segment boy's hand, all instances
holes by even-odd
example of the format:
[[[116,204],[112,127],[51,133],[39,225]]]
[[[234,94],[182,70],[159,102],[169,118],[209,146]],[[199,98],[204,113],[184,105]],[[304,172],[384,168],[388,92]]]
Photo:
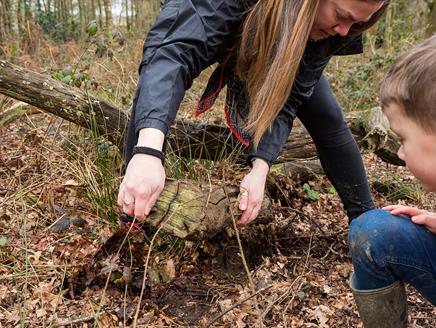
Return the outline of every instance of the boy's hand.
[[[399,215],[404,214],[410,216],[412,221],[416,224],[424,225],[426,228],[434,234],[436,234],[436,214],[434,213],[412,207],[400,205],[391,205],[382,208],[385,210],[389,210],[392,215]]]

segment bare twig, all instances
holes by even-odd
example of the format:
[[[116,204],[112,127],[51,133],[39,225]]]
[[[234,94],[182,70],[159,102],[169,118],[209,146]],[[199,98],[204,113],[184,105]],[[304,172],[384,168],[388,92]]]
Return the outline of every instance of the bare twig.
[[[155,240],[165,223],[170,220],[174,213],[175,213],[178,206],[176,205],[175,209],[174,210],[169,216],[165,217],[167,213],[165,215],[163,221],[162,219],[158,228],[154,234],[151,240],[146,259],[144,266],[144,273],[142,285],[140,294],[136,310],[135,315],[133,322],[133,328],[137,327],[137,322],[141,306],[141,302],[143,297],[144,292],[146,283],[147,272],[149,260],[151,255],[151,253],[153,246]]]
[[[252,277],[252,276],[247,263],[244,253],[236,221],[231,205],[229,207],[229,211],[231,215],[233,225],[239,248],[240,254],[244,268],[246,272],[248,280],[249,280],[249,284],[253,294],[257,291],[256,290]],[[229,196],[227,192],[226,188],[223,188],[225,194],[229,203],[229,204],[231,204]],[[256,299],[255,304],[255,306],[258,311],[260,311],[258,304]],[[262,318],[260,318],[260,325],[262,328]]]
[[[76,319],[64,322],[60,322],[56,323],[52,326],[53,328],[62,327],[66,327],[82,323],[91,321],[95,319],[97,317],[94,315],[90,315],[92,316],[83,317]]]
[[[254,293],[255,287],[253,281],[247,262],[245,257],[241,241],[239,234],[239,232],[234,215],[232,208],[229,205],[229,211],[231,215],[233,225],[235,232],[236,237],[238,244],[240,253],[244,268],[246,272],[248,280],[249,280],[250,287]],[[226,188],[223,188],[224,191],[229,203],[231,204]]]
[[[291,284],[281,296],[271,302],[262,314],[261,319],[263,320],[268,313],[275,304],[279,304],[289,296],[295,283],[301,280],[302,276],[301,275],[294,279],[294,280]]]
[[[313,238],[313,234],[310,240],[306,258],[302,274],[299,276],[302,277],[305,275],[308,264],[309,259],[312,245]],[[283,312],[283,320],[285,328],[287,327],[285,317],[285,315],[288,309],[291,305],[293,301],[295,298],[296,293],[294,293],[291,299],[286,306]],[[304,281],[301,281],[299,286],[297,289],[297,290],[301,289],[303,282]]]
[[[100,312],[104,302],[105,296],[106,291],[109,284],[113,268],[111,267],[109,272],[108,273],[104,288],[102,294],[102,295],[97,312],[93,317],[94,319],[94,327],[96,326],[98,317],[100,316],[101,312]],[[126,234],[117,251],[116,256],[118,256],[121,251],[122,248],[126,241],[127,241],[129,234],[134,226],[136,219],[136,217],[135,217]]]

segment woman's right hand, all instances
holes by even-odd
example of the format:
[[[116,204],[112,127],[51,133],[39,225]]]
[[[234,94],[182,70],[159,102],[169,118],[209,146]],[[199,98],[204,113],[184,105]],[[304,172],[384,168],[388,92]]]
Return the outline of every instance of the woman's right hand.
[[[138,221],[143,221],[148,215],[155,204],[160,194],[164,187],[165,181],[165,173],[164,168],[160,159],[150,155],[142,154],[135,154],[129,163],[123,180],[119,188],[118,203],[123,208],[123,212],[131,216],[135,216]]]

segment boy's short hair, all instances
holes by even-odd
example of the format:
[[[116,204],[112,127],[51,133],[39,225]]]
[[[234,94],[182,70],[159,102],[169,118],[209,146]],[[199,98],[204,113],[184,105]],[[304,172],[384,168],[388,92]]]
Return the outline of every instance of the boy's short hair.
[[[430,133],[436,133],[436,34],[428,39],[404,53],[398,58],[383,80],[381,87],[380,99],[383,108],[392,104],[398,105],[406,116],[414,121],[426,131]]]

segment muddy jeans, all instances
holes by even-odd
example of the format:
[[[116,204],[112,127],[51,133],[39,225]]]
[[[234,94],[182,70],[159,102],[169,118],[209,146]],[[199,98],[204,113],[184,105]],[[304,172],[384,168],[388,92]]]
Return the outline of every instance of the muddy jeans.
[[[436,305],[436,236],[424,227],[413,223],[408,216],[393,216],[388,211],[380,210],[372,210],[363,214],[351,222],[349,236],[349,245],[355,273],[356,288],[362,290],[370,290],[388,286],[398,280],[410,283],[426,298],[434,305]]]

